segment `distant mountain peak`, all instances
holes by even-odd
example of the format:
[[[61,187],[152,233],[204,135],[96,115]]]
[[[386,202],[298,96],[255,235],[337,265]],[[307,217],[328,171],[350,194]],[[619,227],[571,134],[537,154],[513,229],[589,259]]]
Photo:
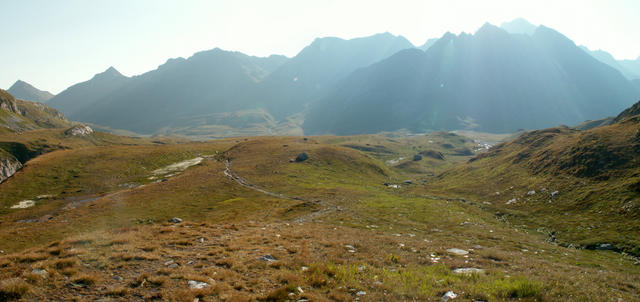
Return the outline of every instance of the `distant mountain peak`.
[[[45,102],[52,98],[54,95],[47,91],[43,91],[38,89],[30,84],[22,80],[17,80],[7,91],[11,94],[18,99],[30,101],[41,102]]]
[[[487,22],[483,24],[483,26],[478,29],[475,34],[477,36],[494,35],[498,35],[509,34],[506,31],[488,22]]]
[[[535,31],[537,27],[528,21],[523,18],[517,18],[513,20],[508,22],[503,22],[500,27],[508,32],[512,34],[523,34],[532,35]]]
[[[119,71],[112,66],[111,66],[103,72],[101,73],[96,74],[94,77],[94,79],[101,78],[124,78],[127,76],[122,75]]]

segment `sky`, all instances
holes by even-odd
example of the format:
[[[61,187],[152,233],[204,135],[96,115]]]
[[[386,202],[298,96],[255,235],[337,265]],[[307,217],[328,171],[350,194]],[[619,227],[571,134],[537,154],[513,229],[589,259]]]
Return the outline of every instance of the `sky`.
[[[579,45],[605,50],[618,59],[637,59],[640,54],[640,0],[552,0],[521,1],[517,0],[447,0],[435,1],[403,0],[387,1],[365,0],[235,0],[231,1],[213,0],[90,0],[24,0],[18,1],[0,0],[0,9],[3,13],[0,23],[0,36],[4,40],[0,49],[0,88],[7,89],[17,80],[21,79],[39,88],[56,94],[76,83],[84,81],[112,66],[127,76],[137,75],[155,69],[170,58],[190,56],[196,52],[217,47],[258,56],[281,54],[292,57],[318,37],[334,36],[347,39],[385,32],[404,36],[416,45],[421,45],[429,38],[439,37],[448,31],[456,34],[463,32],[473,33],[487,21],[495,25],[521,17],[536,25],[544,24],[561,32]]]

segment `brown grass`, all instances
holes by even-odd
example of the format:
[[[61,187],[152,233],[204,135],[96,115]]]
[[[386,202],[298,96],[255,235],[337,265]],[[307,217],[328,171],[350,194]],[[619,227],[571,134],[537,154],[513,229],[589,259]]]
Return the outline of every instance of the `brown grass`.
[[[0,301],[4,301],[17,300],[22,298],[26,295],[32,291],[31,286],[23,280],[19,278],[11,278],[6,280],[0,281]]]

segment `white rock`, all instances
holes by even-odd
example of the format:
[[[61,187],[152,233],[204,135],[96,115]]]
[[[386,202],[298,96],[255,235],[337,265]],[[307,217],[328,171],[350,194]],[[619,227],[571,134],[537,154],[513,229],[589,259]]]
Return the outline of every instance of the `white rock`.
[[[13,209],[22,209],[32,207],[35,205],[35,201],[31,200],[22,200],[24,201],[20,201],[19,203],[12,206],[10,207]]]
[[[531,196],[536,194],[536,191],[534,190],[530,190],[532,191],[528,191],[527,194],[527,195]]]
[[[458,295],[456,294],[452,291],[447,291],[442,297],[442,301],[448,301],[448,300],[457,298]]]
[[[366,295],[366,291],[359,291],[355,294],[358,296],[362,296]]]
[[[189,288],[194,289],[201,289],[206,288],[210,285],[204,282],[201,282],[193,280],[189,280],[188,283]]]
[[[474,268],[459,268],[454,270],[453,269],[453,273],[459,274],[470,275],[475,274],[473,273],[480,274],[484,273],[484,269]]]
[[[65,135],[70,136],[85,136],[93,133],[94,132],[92,128],[86,125],[80,124],[81,125],[77,125],[70,128],[65,131]]]
[[[446,251],[453,254],[462,256],[465,255],[469,254],[469,252],[465,250],[456,248],[449,248],[451,249],[447,249]]]

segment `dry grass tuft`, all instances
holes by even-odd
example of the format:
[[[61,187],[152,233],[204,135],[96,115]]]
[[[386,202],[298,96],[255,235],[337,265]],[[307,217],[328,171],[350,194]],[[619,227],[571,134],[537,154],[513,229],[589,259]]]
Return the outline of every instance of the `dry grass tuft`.
[[[72,279],[71,281],[72,283],[84,286],[90,286],[95,284],[99,281],[100,277],[99,275],[95,274],[80,274]]]
[[[39,252],[31,252],[19,256],[17,261],[21,262],[30,263],[44,260],[48,258],[50,254]]]
[[[5,301],[16,300],[20,299],[27,294],[31,292],[31,286],[23,280],[19,278],[13,278],[5,280],[0,282],[0,301]]]

